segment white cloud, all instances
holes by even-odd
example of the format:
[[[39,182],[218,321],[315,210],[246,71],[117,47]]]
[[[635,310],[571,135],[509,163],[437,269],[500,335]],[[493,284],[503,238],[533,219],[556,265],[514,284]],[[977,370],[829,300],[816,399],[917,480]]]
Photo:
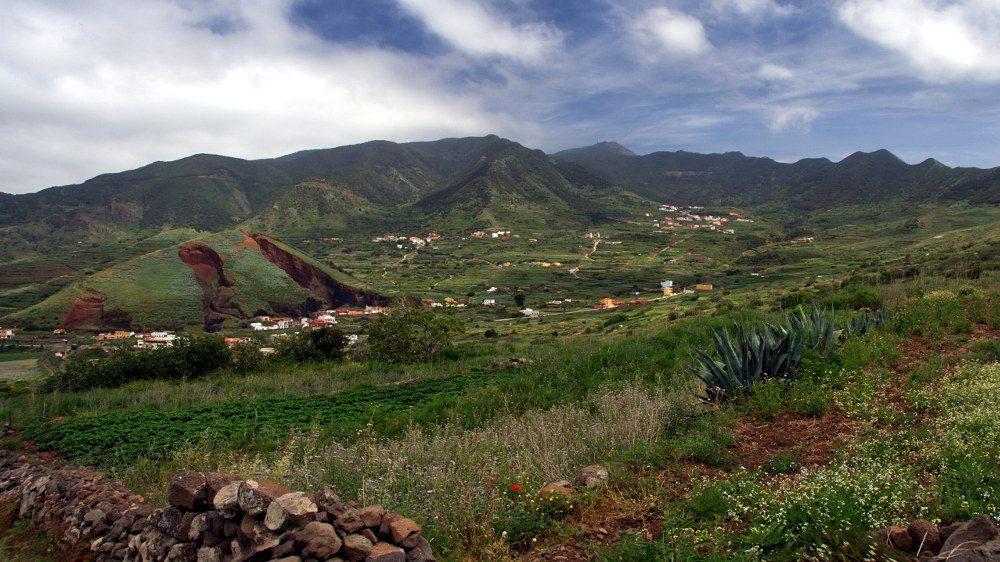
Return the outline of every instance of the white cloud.
[[[246,158],[271,157],[302,149],[349,144],[379,138],[400,141],[495,133],[516,138],[537,137],[537,125],[484,109],[481,92],[455,92],[448,63],[372,49],[350,49],[328,43],[287,22],[286,2],[233,0],[192,2],[172,0],[66,2],[62,0],[6,0],[0,4],[0,145],[0,192],[26,192],[53,185],[76,183],[95,175],[206,151]]]
[[[740,15],[747,16],[786,16],[795,12],[795,7],[787,4],[781,4],[773,0],[712,0],[711,5],[716,11],[723,12],[734,12]]]
[[[427,28],[443,38],[461,51],[473,56],[500,56],[527,63],[541,63],[558,51],[563,36],[559,30],[543,23],[529,23],[515,25],[496,12],[490,10],[483,0],[396,0],[402,7],[423,21]]]
[[[855,33],[903,55],[927,80],[941,82],[967,78],[977,80],[1000,81],[1000,4],[993,0],[959,0],[955,1],[931,0],[848,0],[840,6],[839,17]]]
[[[786,107],[772,108],[768,126],[772,132],[784,132],[788,131],[809,132],[814,121],[818,118],[820,114],[816,109],[806,106],[790,106]]]
[[[763,80],[772,81],[784,81],[791,80],[795,75],[793,71],[783,66],[769,63],[765,63],[757,70],[757,76]]]
[[[641,43],[657,47],[667,54],[676,56],[693,57],[704,53],[710,50],[712,46],[707,37],[704,26],[700,20],[687,14],[664,7],[659,6],[645,10],[631,21],[631,29],[634,35]]]

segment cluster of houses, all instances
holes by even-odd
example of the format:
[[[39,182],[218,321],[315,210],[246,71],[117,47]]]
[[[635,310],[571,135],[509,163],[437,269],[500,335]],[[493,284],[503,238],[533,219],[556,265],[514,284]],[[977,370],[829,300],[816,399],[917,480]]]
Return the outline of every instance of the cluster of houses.
[[[653,219],[652,224],[660,233],[678,229],[702,229],[721,232],[725,234],[734,234],[735,230],[729,227],[731,221],[743,223],[754,223],[753,219],[746,218],[736,211],[728,213],[729,217],[699,213],[704,208],[697,206],[680,207],[672,205],[663,205],[659,207],[659,211],[671,214],[661,219]],[[648,212],[646,216],[651,216]]]
[[[428,245],[433,246],[436,240],[442,237],[435,232],[432,232],[426,236],[406,236],[386,235],[373,238],[372,242],[378,243],[385,242],[395,243],[398,250],[408,245],[417,248],[423,247]]]
[[[15,330],[13,329],[7,329],[0,327],[0,340],[8,340],[13,338]]]
[[[168,331],[155,331],[142,333],[138,333],[131,331],[118,330],[111,332],[98,333],[95,339],[99,341],[120,341],[124,340],[135,339],[135,343],[134,347],[138,349],[154,349],[173,346],[178,336],[172,332]]]
[[[599,304],[594,305],[594,308],[601,309],[608,309],[617,308],[623,306],[636,306],[646,304],[648,304],[648,300],[631,300],[629,301],[613,299],[609,297],[604,297]]]
[[[250,322],[250,328],[255,331],[270,331],[291,329],[297,326],[301,329],[316,329],[336,326],[338,322],[337,318],[351,317],[356,318],[383,314],[388,311],[388,307],[367,306],[362,310],[341,309],[324,311],[312,318],[300,317],[301,318],[257,316],[254,322]]]
[[[500,239],[507,239],[513,237],[519,237],[511,234],[513,233],[509,230],[497,230],[492,232],[480,231],[473,232],[468,236],[471,238],[481,239],[485,238]],[[534,241],[538,240],[532,239]]]
[[[733,233],[732,229],[725,228],[729,225],[729,219],[721,216],[694,212],[694,208],[679,208],[672,206],[663,206],[659,209],[672,213],[661,220],[653,220],[653,227],[663,231],[683,228],[694,229],[706,229],[712,231],[721,231],[725,233]]]

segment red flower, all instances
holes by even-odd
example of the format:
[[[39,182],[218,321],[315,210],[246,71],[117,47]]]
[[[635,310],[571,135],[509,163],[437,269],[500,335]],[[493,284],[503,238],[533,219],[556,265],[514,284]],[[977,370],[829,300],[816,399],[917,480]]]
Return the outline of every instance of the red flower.
[[[521,486],[519,484],[515,484],[513,485],[512,485],[511,489],[516,492],[521,490]]]

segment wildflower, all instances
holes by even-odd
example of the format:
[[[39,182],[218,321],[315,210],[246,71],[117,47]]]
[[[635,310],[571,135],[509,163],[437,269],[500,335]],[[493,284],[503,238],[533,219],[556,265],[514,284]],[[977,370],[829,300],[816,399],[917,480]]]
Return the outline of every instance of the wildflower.
[[[513,485],[512,485],[511,489],[516,492],[521,490],[522,488],[519,484],[515,484]]]

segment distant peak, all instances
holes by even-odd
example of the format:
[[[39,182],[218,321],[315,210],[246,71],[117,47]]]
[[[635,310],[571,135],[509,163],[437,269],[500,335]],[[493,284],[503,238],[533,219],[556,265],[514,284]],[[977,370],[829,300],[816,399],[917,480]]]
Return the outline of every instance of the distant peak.
[[[865,162],[890,164],[895,165],[901,164],[905,165],[906,163],[893,153],[885,149],[880,149],[870,153],[858,151],[842,160],[840,164],[855,164]]]
[[[588,155],[591,157],[599,157],[604,155],[621,156],[639,156],[632,151],[618,143],[613,141],[602,141],[590,146],[568,149],[555,154],[555,158],[569,158],[578,157],[582,155]]]
[[[614,141],[602,141],[592,146],[592,148],[606,152],[630,156],[634,156],[638,155],[626,147]]]

